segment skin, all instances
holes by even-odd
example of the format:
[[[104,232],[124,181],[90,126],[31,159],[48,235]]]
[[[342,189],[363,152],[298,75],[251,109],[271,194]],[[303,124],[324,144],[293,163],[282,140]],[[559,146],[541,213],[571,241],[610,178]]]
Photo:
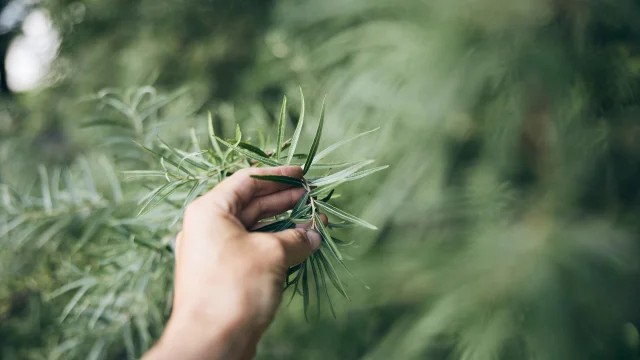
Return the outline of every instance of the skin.
[[[242,169],[188,206],[185,212],[182,232],[177,236],[173,310],[161,339],[142,359],[147,360],[174,359],[216,359],[240,360],[254,358],[258,341],[273,319],[281,301],[283,284],[288,268],[301,262],[320,246],[321,236],[306,226],[277,233],[252,233],[248,231],[256,226],[259,220],[273,216],[292,208],[304,193],[304,189],[292,188],[288,185],[254,179],[249,175],[283,175],[298,178],[304,176],[300,167]]]

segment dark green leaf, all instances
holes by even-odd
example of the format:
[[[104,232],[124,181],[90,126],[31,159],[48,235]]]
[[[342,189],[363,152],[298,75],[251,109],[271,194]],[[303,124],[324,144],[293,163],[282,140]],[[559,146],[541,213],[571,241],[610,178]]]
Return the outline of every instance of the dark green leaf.
[[[295,187],[304,187],[305,185],[303,181],[299,179],[286,176],[272,175],[251,175],[251,177],[256,179],[275,182],[282,183],[294,186]]]
[[[319,200],[322,202],[328,202],[331,198],[334,193],[335,189],[332,189],[327,196],[326,195],[323,199]]]
[[[313,259],[317,262],[318,269],[320,273],[320,278],[326,295],[330,310],[334,318],[336,318],[336,315],[332,304],[331,299],[326,282],[324,269],[318,254],[314,253],[311,257]]]
[[[311,265],[312,273],[314,280],[315,287],[316,301],[316,319],[319,319],[320,314],[321,310],[320,305],[321,301],[320,288],[320,283],[319,283],[317,271],[314,260],[314,257],[310,257],[308,261]]]
[[[330,281],[332,282],[334,286],[339,292],[342,295],[349,300],[349,298],[339,278],[336,273],[333,265],[324,253],[323,249],[319,249],[313,254],[316,255],[317,253],[318,258],[322,263]]]
[[[256,154],[252,152],[231,144],[218,137],[214,135],[215,139],[216,139],[223,144],[233,150],[254,160],[270,166],[281,166],[281,164],[274,160],[272,160]]]
[[[303,167],[303,174],[306,174],[309,170],[319,146],[320,141],[322,133],[325,113],[325,107],[326,95],[323,101],[321,111],[320,118],[317,130],[305,163]]]
[[[270,156],[265,153],[259,148],[255,146],[245,142],[240,142],[239,144],[238,142],[238,147],[251,151],[260,156],[267,158]]]
[[[219,159],[222,159],[224,155],[223,154],[220,147],[219,146],[216,135],[215,135],[212,116],[210,112],[208,114],[208,126],[210,141],[213,147],[215,152]]]
[[[323,238],[334,256],[339,260],[342,260],[342,256],[340,252],[333,241],[329,233],[325,227],[318,213],[317,212],[313,214],[315,221],[316,228]]]
[[[252,230],[254,232],[274,232],[281,231],[286,229],[295,227],[295,224],[294,224],[287,219],[283,220],[281,220],[269,223],[266,225],[256,229]]]
[[[286,109],[287,99],[285,95],[283,98],[279,119],[277,131],[277,136],[275,154],[276,159],[279,159],[281,150],[282,150],[282,146],[284,141],[285,127]]]
[[[307,262],[306,259],[303,263],[303,266],[301,270],[303,272],[302,279],[302,288],[303,302],[304,308],[305,320],[308,321],[308,309],[310,301],[309,291]]]

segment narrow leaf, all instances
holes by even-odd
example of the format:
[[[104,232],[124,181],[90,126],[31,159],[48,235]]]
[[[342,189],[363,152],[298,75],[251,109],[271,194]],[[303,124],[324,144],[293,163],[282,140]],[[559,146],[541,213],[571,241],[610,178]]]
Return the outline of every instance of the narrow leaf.
[[[303,262],[303,266],[301,271],[303,272],[302,277],[302,286],[303,302],[304,308],[305,320],[308,321],[308,309],[310,301],[309,293],[308,274],[307,261]]]
[[[317,271],[314,260],[314,257],[310,257],[308,262],[310,262],[315,285],[316,303],[316,319],[319,319],[320,314],[321,310],[320,305],[321,301],[320,288],[320,283],[319,283]]]
[[[269,155],[259,148],[255,146],[245,142],[239,142],[237,146],[255,153],[256,154],[263,157],[269,157]]]
[[[284,95],[283,99],[279,119],[276,145],[275,154],[276,159],[279,159],[281,150],[282,150],[282,146],[284,141],[285,127],[286,109],[287,99]]]
[[[254,160],[270,166],[279,166],[282,165],[278,162],[264,157],[247,150],[231,144],[218,137],[214,135],[217,140],[226,146],[245,156]]]
[[[318,148],[320,141],[322,133],[324,120],[325,111],[325,107],[326,95],[323,101],[321,111],[320,118],[317,130],[311,147],[309,152],[305,163],[303,167],[303,174],[306,174],[310,168]]]
[[[349,142],[374,132],[380,129],[380,127],[373,129],[356,135],[348,139],[340,141],[330,146],[316,155],[313,161],[314,162],[316,162],[322,159],[332,152]]]
[[[318,207],[328,213],[338,217],[342,219],[359,225],[373,230],[377,230],[377,227],[363,220],[345,212],[327,203],[321,202],[314,202]]]
[[[367,160],[359,162],[355,165],[348,168],[327,176],[310,181],[310,185],[314,186],[318,186],[330,184],[334,182],[340,181],[344,181],[347,177],[353,174],[363,167],[367,166],[374,162],[373,160]]]
[[[318,249],[314,255],[318,254],[317,255],[320,260],[324,266],[324,268],[328,276],[328,277],[340,294],[344,296],[345,298],[349,300],[349,298],[339,278],[336,273],[335,269],[333,265],[327,257],[323,250],[324,249]]]
[[[332,253],[338,260],[342,260],[342,256],[340,252],[334,242],[324,225],[318,213],[316,213],[312,215],[314,216],[316,225],[316,229],[322,236]]]
[[[370,169],[357,172],[345,178],[345,181],[352,181],[363,178],[372,174],[379,171],[387,169],[389,167],[387,164],[386,166],[382,166]]]
[[[334,318],[336,318],[336,315],[332,304],[331,299],[326,282],[324,270],[320,260],[318,255],[314,253],[311,258],[315,260],[317,263],[320,274],[320,278],[322,283],[322,287],[324,288],[325,294],[326,295],[330,310]]]
[[[292,228],[296,225],[289,220],[290,219],[284,219],[286,220],[281,220],[269,223],[268,224],[256,229],[252,230],[254,232],[274,232],[281,231],[280,228],[284,226],[287,228],[291,227]]]
[[[214,131],[213,121],[211,112],[209,112],[208,115],[208,126],[210,141],[213,147],[215,152],[219,159],[222,159],[224,155],[218,143],[217,138]]]
[[[251,175],[251,177],[256,179],[269,181],[281,183],[291,185],[295,187],[304,187],[305,183],[300,179],[295,178],[286,176],[272,175]]]
[[[303,126],[304,120],[305,106],[305,102],[303,93],[301,87],[300,89],[301,103],[301,107],[299,119],[293,136],[290,149],[289,148],[286,164],[290,165],[296,149],[301,133]]]
[[[80,128],[87,128],[101,126],[115,127],[127,129],[133,129],[133,127],[130,123],[117,120],[113,119],[103,118],[94,119],[83,122],[80,124]]]

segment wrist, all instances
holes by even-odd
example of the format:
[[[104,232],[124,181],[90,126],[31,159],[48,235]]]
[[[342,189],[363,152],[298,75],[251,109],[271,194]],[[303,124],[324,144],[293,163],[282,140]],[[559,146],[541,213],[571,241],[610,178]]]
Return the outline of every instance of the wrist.
[[[255,353],[258,338],[250,325],[242,319],[235,317],[221,317],[216,319],[181,315],[176,315],[171,317],[160,340],[152,352],[150,359],[211,359],[216,360],[221,359],[238,360],[251,358]]]

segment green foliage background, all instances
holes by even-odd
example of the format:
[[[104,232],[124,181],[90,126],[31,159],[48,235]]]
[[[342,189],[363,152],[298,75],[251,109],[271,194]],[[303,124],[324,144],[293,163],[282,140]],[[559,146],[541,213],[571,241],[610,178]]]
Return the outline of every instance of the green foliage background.
[[[206,110],[214,112],[217,133],[232,137],[236,122],[255,139],[258,127],[273,133],[282,94],[286,94],[297,109],[299,85],[305,90],[311,114],[317,114],[322,96],[329,93],[323,145],[380,125],[380,132],[341,151],[345,158],[372,157],[392,168],[356,185],[346,185],[340,205],[379,226],[379,233],[351,231],[345,235],[356,240],[349,265],[372,289],[348,282],[351,302],[337,301],[338,319],[325,316],[317,323],[306,323],[298,302],[282,310],[259,348],[258,359],[636,359],[640,358],[638,267],[640,263],[638,232],[640,163],[638,95],[640,75],[640,3],[635,0],[405,0],[245,1],[201,0],[75,1],[45,0],[39,5],[49,11],[63,39],[51,83],[42,90],[2,97],[0,137],[0,181],[29,198],[1,205],[0,221],[0,357],[4,359],[126,358],[138,355],[158,337],[167,314],[172,259],[117,234],[126,225],[153,244],[167,244],[169,239],[158,238],[162,224],[137,217],[137,200],[147,192],[142,182],[125,182],[121,170],[159,168],[125,137],[152,146],[158,134],[169,143],[189,148],[191,127],[205,140]],[[131,106],[138,94],[141,100],[135,113],[148,113],[143,130],[130,133],[114,127],[81,127],[89,121],[133,121],[103,101],[111,97]],[[49,183],[61,178],[53,204],[45,203],[40,182],[45,173]],[[64,310],[86,284],[92,286],[71,311]],[[15,214],[29,214],[24,223],[7,233]],[[119,89],[117,94],[95,98],[105,88]]]

